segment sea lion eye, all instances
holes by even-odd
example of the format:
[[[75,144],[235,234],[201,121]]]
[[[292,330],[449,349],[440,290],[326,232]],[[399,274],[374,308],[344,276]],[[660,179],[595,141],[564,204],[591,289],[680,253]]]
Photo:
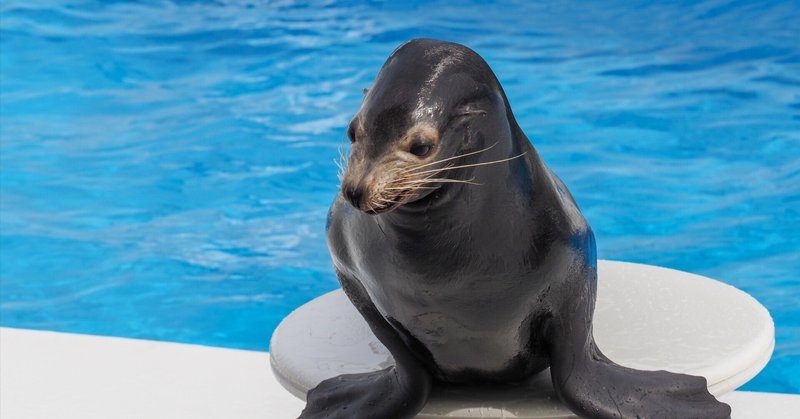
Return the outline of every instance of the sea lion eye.
[[[428,155],[433,148],[433,144],[421,143],[417,143],[412,145],[410,149],[410,153],[416,156],[420,157],[424,157]]]

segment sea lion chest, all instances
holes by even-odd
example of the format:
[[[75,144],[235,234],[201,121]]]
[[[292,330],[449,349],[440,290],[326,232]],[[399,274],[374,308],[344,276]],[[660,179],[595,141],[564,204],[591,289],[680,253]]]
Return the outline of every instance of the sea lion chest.
[[[374,305],[405,339],[411,348],[435,368],[440,378],[450,381],[464,381],[493,379],[507,381],[541,368],[543,356],[530,344],[537,339],[532,334],[536,308],[532,306],[547,284],[542,275],[548,268],[528,253],[537,250],[525,221],[519,221],[514,225],[501,222],[473,222],[463,218],[416,220],[422,223],[437,223],[431,226],[394,223],[351,210],[348,206],[333,204],[329,226],[329,238],[332,256],[339,270],[359,281],[367,291]],[[554,243],[544,238],[541,243]]]

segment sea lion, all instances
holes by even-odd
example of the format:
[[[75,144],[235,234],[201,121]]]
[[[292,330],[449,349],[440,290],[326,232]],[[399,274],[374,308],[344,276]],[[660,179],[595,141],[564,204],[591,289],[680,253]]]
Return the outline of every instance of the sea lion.
[[[601,354],[592,337],[592,317],[595,304],[597,270],[594,235],[563,182],[546,166],[516,122],[504,92],[488,64],[475,52],[460,44],[417,38],[398,47],[384,64],[347,131],[352,144],[340,191],[328,214],[327,237],[335,271],[343,289],[378,338],[392,354],[397,365],[377,372],[337,376],[309,391],[301,418],[410,418],[423,408],[434,381],[458,384],[522,381],[549,367],[557,395],[576,414],[587,417],[727,418],[731,409],[709,394],[705,378],[659,371],[639,371],[617,365]]]

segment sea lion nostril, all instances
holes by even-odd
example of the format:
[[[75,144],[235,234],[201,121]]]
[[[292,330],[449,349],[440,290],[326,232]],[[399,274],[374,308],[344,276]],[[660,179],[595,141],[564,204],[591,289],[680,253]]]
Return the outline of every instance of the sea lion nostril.
[[[355,208],[360,208],[360,202],[363,195],[363,189],[353,186],[349,186],[344,188],[344,195],[351,203]]]

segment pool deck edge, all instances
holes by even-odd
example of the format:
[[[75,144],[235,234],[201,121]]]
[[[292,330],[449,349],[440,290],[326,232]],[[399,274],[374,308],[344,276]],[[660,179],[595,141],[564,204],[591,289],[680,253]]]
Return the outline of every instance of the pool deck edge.
[[[302,409],[304,403],[282,387],[272,373],[269,353],[155,341],[8,328],[0,328],[0,417],[20,419],[49,418],[177,418],[181,417],[204,418],[295,418]],[[800,395],[735,391],[720,398],[733,407],[733,419],[761,418],[789,418],[800,409]]]

